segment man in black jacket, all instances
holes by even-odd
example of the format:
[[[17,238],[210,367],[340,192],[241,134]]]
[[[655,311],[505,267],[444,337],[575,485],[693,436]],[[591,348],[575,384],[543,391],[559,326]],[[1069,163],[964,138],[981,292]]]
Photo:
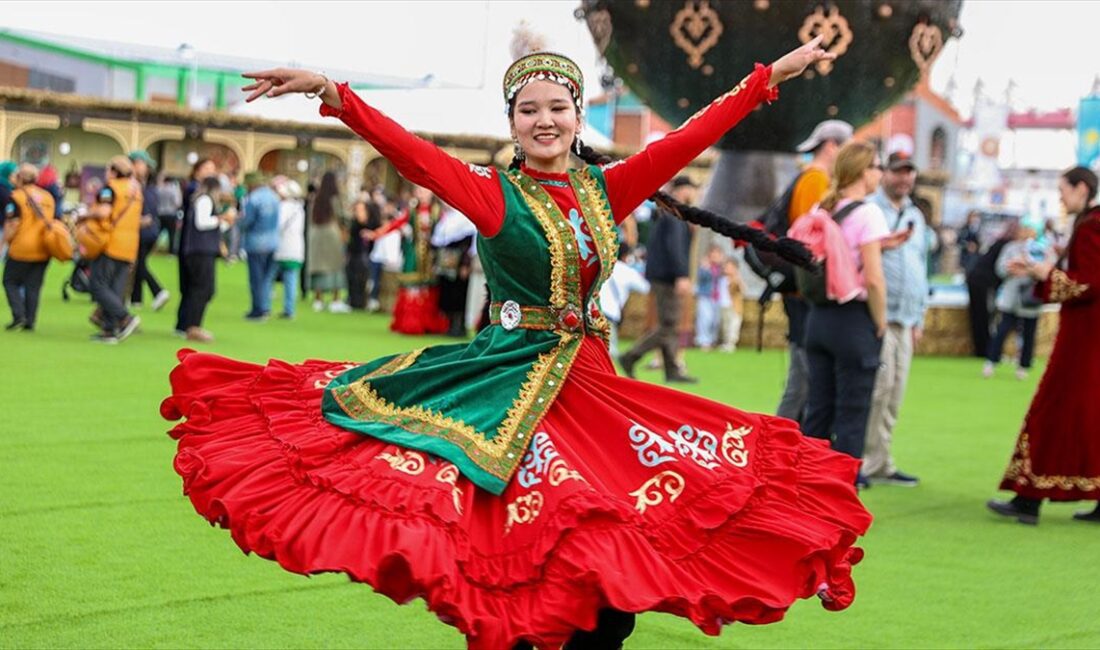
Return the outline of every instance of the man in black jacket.
[[[671,214],[658,210],[655,214],[647,244],[645,277],[651,284],[651,291],[655,297],[658,320],[657,328],[647,333],[627,352],[619,360],[627,377],[634,377],[634,367],[644,354],[655,348],[661,348],[666,382],[694,383],[698,380],[682,373],[677,365],[678,339],[678,328],[681,318],[683,301],[691,296],[690,255],[692,236],[690,225]],[[679,201],[689,205],[695,202],[697,187],[687,176],[677,176],[671,183],[670,194]]]

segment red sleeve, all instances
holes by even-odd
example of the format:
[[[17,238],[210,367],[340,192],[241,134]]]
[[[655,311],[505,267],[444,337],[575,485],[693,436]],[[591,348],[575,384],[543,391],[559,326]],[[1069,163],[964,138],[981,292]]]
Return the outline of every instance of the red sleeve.
[[[772,67],[757,64],[755,70],[730,91],[718,98],[698,112],[677,129],[624,160],[603,167],[612,211],[617,224],[621,222],[639,205],[658,190],[706,149],[716,143],[725,133],[739,122],[763,101],[774,101],[778,95],[777,88],[768,89]]]
[[[380,228],[376,232],[377,237],[381,237],[391,232],[400,228],[409,222],[409,211],[406,209],[399,215]]]
[[[1100,219],[1093,218],[1088,222],[1081,224],[1072,242],[1069,254],[1070,264],[1068,270],[1054,269],[1047,280],[1039,285],[1037,293],[1047,302],[1056,303],[1081,303],[1094,300],[1100,291]]]
[[[342,107],[339,111],[326,104],[321,104],[320,115],[337,117],[376,149],[393,164],[399,173],[408,180],[429,189],[445,202],[469,218],[483,235],[492,236],[498,232],[503,222],[504,212],[504,201],[496,169],[464,163],[433,144],[411,133],[379,111],[368,105],[346,84],[338,84]]]

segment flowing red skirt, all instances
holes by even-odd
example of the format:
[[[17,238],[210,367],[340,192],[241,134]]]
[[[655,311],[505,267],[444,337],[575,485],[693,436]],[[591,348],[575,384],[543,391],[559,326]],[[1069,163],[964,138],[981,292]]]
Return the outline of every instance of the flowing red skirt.
[[[446,315],[439,310],[439,290],[437,286],[424,285],[424,286],[401,287],[398,292],[393,312],[393,318],[390,329],[395,332],[412,335],[431,334],[441,334],[448,331],[450,322]]]
[[[275,561],[296,573],[342,572],[401,603],[419,597],[443,620],[466,634],[470,648],[507,649],[522,638],[542,647],[557,647],[577,629],[593,629],[599,609],[609,607],[628,612],[661,611],[683,616],[712,636],[728,622],[769,623],[781,619],[794,600],[819,596],[827,609],[845,609],[855,597],[851,569],[863,554],[854,544],[872,522],[852,487],[859,462],[831,451],[823,441],[805,438],[790,420],[747,413],[708,400],[616,376],[601,341],[588,337],[559,396],[534,435],[522,467],[499,497],[471,485],[450,462],[340,429],[321,418],[322,387],[352,364],[315,361],[295,365],[274,360],[263,366],[185,350],[171,376],[173,395],[162,404],[162,415],[172,420],[187,418],[170,432],[179,442],[175,467],[196,510],[211,522],[228,528],[241,549]]]

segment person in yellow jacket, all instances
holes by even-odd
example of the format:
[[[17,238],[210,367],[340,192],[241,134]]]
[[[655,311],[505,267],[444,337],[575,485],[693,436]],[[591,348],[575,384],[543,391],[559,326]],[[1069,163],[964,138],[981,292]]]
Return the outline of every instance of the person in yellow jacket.
[[[3,273],[3,284],[13,319],[6,327],[7,332],[21,330],[30,332],[34,330],[42,284],[50,256],[44,241],[47,223],[54,218],[55,202],[52,194],[34,184],[38,176],[38,168],[28,163],[23,163],[13,175],[15,188],[5,210],[3,237],[9,247]]]
[[[99,307],[92,320],[102,329],[92,337],[94,341],[114,344],[130,336],[140,324],[140,319],[127,310],[124,296],[129,279],[131,266],[136,260],[139,244],[140,219],[143,202],[141,186],[133,177],[133,167],[127,156],[114,156],[109,163],[107,172],[108,182],[97,194],[96,201],[89,214],[89,218],[100,219],[109,234],[108,242],[102,254],[91,263],[90,293]]]

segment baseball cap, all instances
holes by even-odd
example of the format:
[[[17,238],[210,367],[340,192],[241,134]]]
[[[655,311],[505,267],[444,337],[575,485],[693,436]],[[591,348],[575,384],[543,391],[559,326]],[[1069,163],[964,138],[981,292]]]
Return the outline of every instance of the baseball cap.
[[[903,169],[916,170],[916,166],[913,162],[911,155],[903,151],[897,151],[889,155],[887,161],[886,168],[891,171],[898,171]]]
[[[826,141],[833,140],[839,144],[843,144],[853,137],[854,130],[851,124],[841,120],[827,120],[818,124],[808,138],[797,146],[797,151],[803,153],[811,151]]]
[[[144,162],[150,169],[156,169],[156,164],[150,155],[144,149],[132,150],[128,155],[129,160],[133,162],[140,161]]]

